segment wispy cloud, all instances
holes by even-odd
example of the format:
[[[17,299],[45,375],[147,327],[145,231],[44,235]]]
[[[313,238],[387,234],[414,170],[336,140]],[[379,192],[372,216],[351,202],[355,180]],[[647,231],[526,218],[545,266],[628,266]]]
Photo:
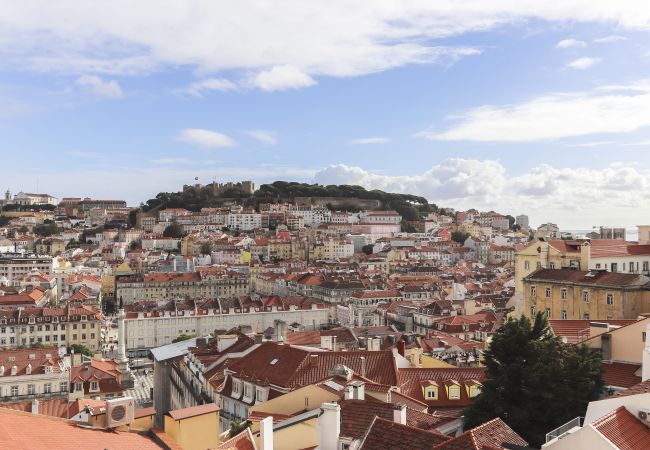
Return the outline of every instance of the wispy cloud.
[[[264,130],[254,130],[250,131],[247,131],[246,134],[258,141],[265,144],[270,145],[274,145],[278,143],[277,137],[277,133],[272,131]]]
[[[610,35],[601,38],[597,38],[592,41],[595,43],[610,43],[615,42],[624,41],[628,40],[628,38],[624,36],[618,35]]]
[[[154,159],[150,162],[155,165],[190,165],[194,164],[193,162],[188,159],[184,158],[162,158],[158,159]]]
[[[362,145],[375,144],[385,144],[390,142],[390,138],[386,137],[364,137],[366,138],[362,138],[352,139],[350,142],[354,144]]]
[[[567,64],[567,67],[572,69],[579,70],[584,70],[593,66],[601,62],[602,58],[592,57],[582,57],[577,59],[576,59]]]
[[[94,75],[83,75],[75,80],[75,85],[99,97],[114,99],[122,98],[124,95],[119,83],[115,80],[104,80],[98,76]]]
[[[568,48],[583,48],[587,46],[586,42],[583,41],[570,38],[571,39],[564,39],[558,42],[556,45],[557,48],[567,49]]]
[[[433,140],[501,142],[521,142],[545,140],[596,134],[613,133],[628,133],[650,125],[650,92],[646,91],[642,82],[616,86],[616,92],[601,88],[597,88],[589,92],[571,92],[541,96],[519,103],[499,106],[491,105],[478,106],[452,118],[457,123],[444,131],[427,130],[416,133],[416,136]]]
[[[177,136],[178,140],[205,148],[232,147],[238,144],[230,137],[222,133],[205,129],[189,128],[181,130]]]
[[[238,88],[236,84],[230,80],[222,78],[208,78],[195,82],[184,88],[174,90],[175,93],[183,95],[188,95],[196,97],[204,97],[207,93],[215,91],[225,92],[238,90]]]

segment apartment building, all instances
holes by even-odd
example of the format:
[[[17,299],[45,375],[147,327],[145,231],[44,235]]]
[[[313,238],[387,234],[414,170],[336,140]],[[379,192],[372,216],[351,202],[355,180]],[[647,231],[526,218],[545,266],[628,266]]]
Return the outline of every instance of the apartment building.
[[[40,343],[47,345],[61,346],[82,345],[94,351],[100,349],[101,335],[101,314],[99,310],[86,306],[69,305],[61,308],[41,307],[19,308],[5,308],[0,310],[0,348],[12,348]]]
[[[249,291],[249,277],[245,274],[219,269],[205,268],[204,270],[193,272],[177,272],[149,273],[143,276],[135,275],[121,278],[116,281],[116,298],[122,301],[124,305],[128,305],[145,300],[170,298],[175,296],[186,297],[197,297],[220,298],[232,296],[246,295]]]
[[[11,282],[16,277],[28,275],[34,270],[41,272],[45,275],[50,275],[53,270],[53,259],[48,256],[43,256],[29,255],[24,256],[19,254],[11,254],[10,253],[0,255],[0,278],[4,277]]]
[[[539,269],[523,279],[524,303],[524,313],[532,317],[538,312],[544,312],[549,319],[597,320],[616,319],[635,319],[639,314],[650,312],[650,286],[648,277],[638,274],[627,274],[607,272],[603,270],[582,271],[565,268],[557,270],[551,269]]]
[[[328,311],[323,304],[312,298],[302,297],[254,296],[204,300],[172,301],[161,307],[151,303],[136,305],[127,309],[125,324],[126,343],[127,349],[150,348],[168,344],[181,334],[203,336],[218,330],[228,330],[242,326],[250,327],[255,331],[261,332],[274,325],[276,319],[290,324],[297,323],[310,330],[317,330],[328,323]]]
[[[69,365],[69,361],[59,357],[58,347],[47,347],[45,348],[31,348],[4,350],[0,353],[0,407],[3,403],[29,400],[67,397],[69,388],[68,375],[66,369]]]

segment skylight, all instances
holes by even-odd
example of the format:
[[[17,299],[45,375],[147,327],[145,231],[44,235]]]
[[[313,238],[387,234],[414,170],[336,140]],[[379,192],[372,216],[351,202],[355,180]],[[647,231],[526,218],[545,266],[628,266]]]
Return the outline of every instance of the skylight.
[[[273,366],[273,365],[278,364],[276,363],[280,360],[277,358],[275,358],[271,360],[269,364]]]

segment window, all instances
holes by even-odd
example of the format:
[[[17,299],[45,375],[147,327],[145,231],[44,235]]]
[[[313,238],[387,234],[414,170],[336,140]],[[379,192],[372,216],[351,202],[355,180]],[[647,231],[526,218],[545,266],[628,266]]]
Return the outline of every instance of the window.
[[[17,386],[11,386],[10,390],[11,394],[11,396],[18,396],[19,394],[19,387]]]
[[[536,297],[536,286],[531,286],[530,291],[531,297]]]
[[[535,316],[536,314],[536,307],[535,305],[531,305],[531,316]]]
[[[546,316],[549,320],[551,317],[551,310],[550,308],[546,308],[545,312],[546,314]]]
[[[68,390],[68,383],[66,382],[61,382],[60,385],[60,392],[67,392]]]
[[[435,400],[438,398],[437,393],[437,388],[433,387],[432,388],[428,388],[426,391],[426,398],[429,400]]]
[[[27,389],[28,395],[34,395],[35,393],[35,385],[33,384],[29,384]]]
[[[617,272],[617,263],[611,263],[611,272]]]
[[[590,318],[590,317],[589,313],[584,313],[583,316],[583,320],[589,320]]]
[[[561,293],[561,297],[564,301],[565,300],[567,299],[567,290],[566,288],[562,288]]]
[[[470,387],[470,390],[469,394],[470,398],[473,398],[479,395],[481,391],[481,387],[477,385],[474,385]]]
[[[547,287],[545,290],[545,294],[546,298],[550,298],[551,296],[551,292],[552,292],[550,287]]]
[[[460,399],[460,387],[458,386],[450,386],[449,389],[449,399],[452,400],[456,400]]]
[[[599,263],[598,262],[595,266],[596,269],[600,269],[601,268],[601,264]]]
[[[555,269],[555,262],[550,262],[549,264],[549,268],[551,269]]]
[[[635,263],[631,262],[629,264],[629,272],[634,272],[634,264]]]
[[[567,312],[566,310],[562,310],[562,319],[565,320],[567,319]]]
[[[98,382],[96,381],[92,381],[90,385],[90,389],[91,391],[95,391],[99,390]]]
[[[606,297],[606,301],[607,305],[613,305],[613,294],[609,293],[608,293]]]
[[[45,383],[44,386],[44,393],[48,394],[51,393],[51,383]]]
[[[82,383],[75,383],[75,391],[83,391],[83,388]]]
[[[589,301],[589,291],[583,291],[583,296],[582,294],[583,301],[588,303]]]

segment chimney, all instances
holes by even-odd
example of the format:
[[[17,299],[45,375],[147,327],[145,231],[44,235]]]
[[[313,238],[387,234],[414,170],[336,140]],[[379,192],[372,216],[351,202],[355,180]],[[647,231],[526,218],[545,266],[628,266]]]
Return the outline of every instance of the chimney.
[[[196,339],[196,347],[200,347],[205,346],[207,342],[206,338],[202,337]]]
[[[31,411],[33,415],[38,415],[39,413],[39,403],[38,399],[33,399],[32,404]]]
[[[399,354],[403,357],[405,356],[405,346],[406,344],[404,340],[400,340],[397,344],[397,349]]]
[[[645,347],[643,351],[642,364],[642,381],[646,381],[650,380],[650,324],[646,326],[645,337]]]
[[[310,367],[317,367],[319,364],[319,360],[318,355],[314,354],[310,354],[309,363]]]
[[[340,406],[335,403],[323,403],[321,406],[321,414],[318,418],[317,426],[318,430],[319,450],[338,450],[339,446],[340,424]]]
[[[353,388],[351,385],[347,385],[345,388],[344,393],[344,399],[346,400],[350,400],[354,398],[353,393]]]
[[[405,404],[396,404],[394,405],[393,414],[393,420],[394,422],[399,424],[406,425],[406,414],[407,410]]]
[[[365,400],[365,382],[361,381],[355,381],[351,383],[350,384],[350,385],[352,389],[352,398],[356,400]]]
[[[273,441],[273,418],[274,417],[270,416],[260,421],[260,450],[273,450],[274,446]]]
[[[366,375],[366,364],[365,357],[361,356],[363,357],[360,357],[361,361],[361,376],[365,377]]]

